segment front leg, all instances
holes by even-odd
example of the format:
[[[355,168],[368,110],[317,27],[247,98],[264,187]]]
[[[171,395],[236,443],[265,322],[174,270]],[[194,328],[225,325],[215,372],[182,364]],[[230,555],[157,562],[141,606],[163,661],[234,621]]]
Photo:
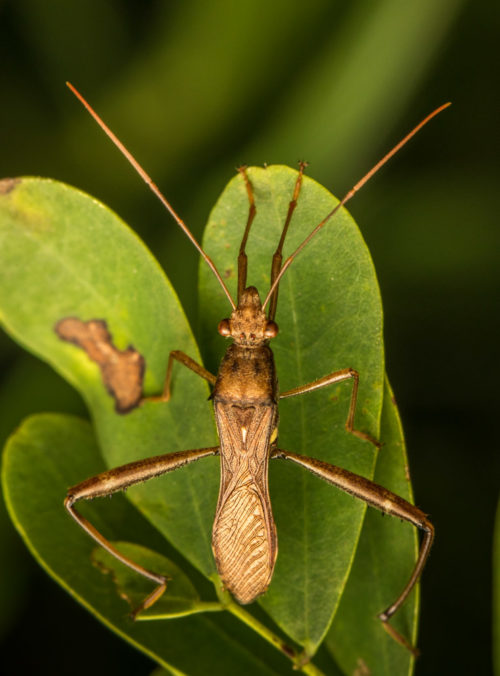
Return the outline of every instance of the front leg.
[[[363,440],[368,441],[378,448],[381,448],[381,443],[368,434],[354,428],[354,422],[359,384],[359,375],[357,371],[351,368],[340,370],[306,384],[292,389],[285,392],[280,395],[280,399],[286,398],[314,391],[332,384],[341,382],[352,378],[353,383],[349,411],[345,426],[346,431]]]
[[[349,494],[386,514],[397,517],[414,525],[423,532],[422,540],[417,561],[409,580],[400,594],[390,606],[378,615],[387,631],[400,643],[414,652],[414,650],[407,640],[388,624],[389,620],[401,606],[415,585],[425,565],[434,537],[434,528],[424,512],[391,491],[361,476],[323,461],[276,448],[271,452],[271,457],[276,458],[287,459],[308,470],[313,474]]]
[[[121,553],[84,517],[74,507],[74,503],[82,499],[86,500],[110,495],[118,491],[123,490],[130,486],[164,474],[204,457],[218,454],[220,447],[210,447],[161,455],[130,463],[104,472],[88,479],[70,488],[64,503],[65,507],[78,524],[100,545],[121,562],[139,574],[153,581],[158,585],[133,613],[134,619],[138,613],[154,604],[162,595],[166,589],[167,579],[163,576],[150,571],[146,569]]]

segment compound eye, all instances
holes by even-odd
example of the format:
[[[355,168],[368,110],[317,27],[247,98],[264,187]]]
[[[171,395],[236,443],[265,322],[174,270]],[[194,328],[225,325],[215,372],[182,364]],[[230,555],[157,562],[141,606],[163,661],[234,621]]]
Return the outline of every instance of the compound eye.
[[[226,337],[231,335],[230,323],[229,319],[224,319],[219,322],[218,327],[218,331],[221,336]]]
[[[268,320],[266,324],[266,329],[265,327],[264,335],[266,339],[270,339],[276,337],[279,331],[278,325],[272,320]]]

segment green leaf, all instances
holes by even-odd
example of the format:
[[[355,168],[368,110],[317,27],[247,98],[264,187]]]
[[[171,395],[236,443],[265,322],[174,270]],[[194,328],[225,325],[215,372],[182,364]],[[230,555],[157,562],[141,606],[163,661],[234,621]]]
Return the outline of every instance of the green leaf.
[[[199,614],[166,622],[133,622],[129,617],[130,605],[118,596],[109,578],[92,562],[95,543],[74,522],[63,508],[63,499],[67,486],[75,483],[79,478],[99,473],[104,467],[90,425],[74,417],[44,413],[26,420],[10,439],[5,450],[3,466],[3,484],[7,505],[12,519],[33,554],[46,570],[81,603],[95,614],[103,623],[165,667],[200,676],[210,673],[233,674],[273,674],[281,672],[267,666],[269,649],[262,645],[258,652],[252,644],[252,634],[241,625],[229,630],[222,613]],[[158,535],[122,495],[117,495],[111,500],[85,504],[85,513],[108,537],[117,538],[130,531],[147,544],[156,547],[158,543]],[[184,578],[184,590],[188,584]]]
[[[29,178],[3,182],[0,197],[0,248],[2,252],[2,269],[0,273],[0,319],[7,331],[26,348],[49,363],[81,392],[90,409],[104,457],[109,467],[161,453],[215,445],[213,419],[207,399],[208,385],[193,373],[182,367],[174,368],[172,401],[168,403],[148,403],[125,415],[116,414],[113,400],[104,386],[99,368],[81,348],[59,339],[53,327],[64,317],[105,320],[115,345],[122,350],[131,345],[146,358],[145,389],[148,394],[162,392],[169,350],[182,349],[199,360],[197,348],[175,293],[157,263],[136,235],[112,212],[94,199],[72,188],[54,181]],[[166,482],[159,480],[129,489],[129,496],[140,511],[206,576],[214,573],[210,536],[218,485],[217,460],[208,459],[169,476]]]
[[[400,645],[382,629],[381,622],[376,616],[387,607],[404,587],[415,564],[417,551],[417,530],[411,525],[383,515],[375,509],[368,509],[350,576],[332,626],[326,638],[326,644],[337,662],[346,674],[359,673],[369,673],[373,676],[389,674],[411,674],[414,666],[414,659],[409,651]],[[384,444],[379,454],[374,477],[376,482],[412,502],[412,494],[407,467],[407,459],[401,423],[390,385],[386,379],[386,384],[381,424],[381,439]],[[418,610],[418,594],[414,591],[390,622],[411,644],[416,645]]]
[[[194,586],[182,570],[166,557],[143,546],[128,542],[111,542],[125,556],[147,569],[166,576],[168,580],[167,589],[152,608],[142,611],[136,620],[147,620],[159,618],[168,619],[203,611],[204,607]],[[135,611],[151,592],[151,581],[147,580],[122,563],[101,547],[97,547],[92,554],[92,560],[103,572],[111,575],[119,596],[128,602],[131,611]]]
[[[356,422],[357,427],[378,438],[383,395],[384,367],[381,302],[373,265],[359,230],[347,211],[342,210],[301,253],[281,280],[277,319],[281,334],[272,342],[282,391],[310,382],[333,371],[353,366],[361,375]],[[312,654],[322,640],[341,597],[349,573],[365,510],[364,505],[288,463],[271,463],[271,497],[278,531],[279,553],[273,581],[261,604],[281,628]],[[374,473],[374,446],[344,432],[352,386],[348,382],[282,401],[280,405],[280,447],[331,462],[368,477]],[[248,242],[249,279],[260,291],[262,301],[269,288],[271,260],[279,239],[298,172],[280,165],[266,168],[250,168],[248,172],[256,199],[257,213]],[[204,239],[204,248],[218,266],[234,297],[236,292],[237,255],[248,212],[248,197],[241,175],[230,181],[211,214]],[[215,331],[218,321],[230,313],[229,303],[206,265],[200,262],[200,301],[203,339],[201,346],[206,363],[214,369],[225,345]],[[306,176],[283,253],[289,254],[339,201],[324,188]]]

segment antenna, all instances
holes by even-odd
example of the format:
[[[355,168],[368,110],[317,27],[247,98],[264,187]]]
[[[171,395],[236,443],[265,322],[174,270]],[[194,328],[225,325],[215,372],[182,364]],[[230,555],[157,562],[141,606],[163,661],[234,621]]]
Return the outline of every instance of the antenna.
[[[448,102],[435,109],[415,127],[398,143],[366,174],[352,187],[337,205],[310,233],[291,255],[287,258],[272,285],[261,308],[264,310],[272,295],[285,272],[295,258],[325,224],[334,216],[336,212],[350,200],[389,159],[395,154],[425,125],[434,117],[452,104]]]
[[[150,177],[123,144],[109,128],[80,93],[70,82],[66,82],[67,86],[79,100],[115,145],[125,157],[147,185],[169,212],[196,248],[211,269],[228,298],[233,310],[237,308],[221,276],[212,260],[204,251],[182,219],[178,215],[165,197]]]

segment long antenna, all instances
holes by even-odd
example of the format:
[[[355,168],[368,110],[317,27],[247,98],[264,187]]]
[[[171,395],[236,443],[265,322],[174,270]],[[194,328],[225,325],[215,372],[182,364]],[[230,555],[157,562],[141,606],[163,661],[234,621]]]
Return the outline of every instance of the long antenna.
[[[425,125],[434,117],[452,104],[447,102],[436,109],[425,118],[415,127],[398,143],[366,174],[352,187],[337,205],[311,232],[292,254],[287,258],[272,285],[267,295],[261,309],[265,308],[285,272],[295,258],[317,233],[334,215],[338,210],[348,202],[391,157],[395,154]]]
[[[139,164],[123,144],[109,128],[80,93],[70,82],[66,82],[67,86],[80,101],[106,134],[125,157],[147,185],[166,208],[196,248],[211,269],[226,294],[233,309],[237,308],[221,276],[212,260],[204,251],[182,219],[178,215],[151,178]]]

